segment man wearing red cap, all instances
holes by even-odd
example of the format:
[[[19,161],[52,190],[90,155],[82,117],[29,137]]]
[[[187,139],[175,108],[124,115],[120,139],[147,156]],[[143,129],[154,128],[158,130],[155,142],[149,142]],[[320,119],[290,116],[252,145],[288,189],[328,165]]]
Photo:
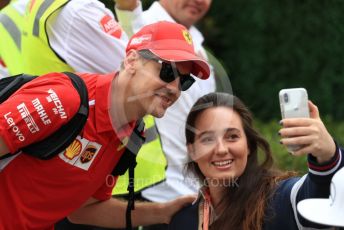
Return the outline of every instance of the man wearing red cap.
[[[116,180],[108,177],[123,153],[125,140],[129,137],[133,130],[135,122],[147,114],[162,118],[166,111],[180,96],[180,92],[188,89],[194,81],[194,76],[204,79],[209,78],[209,65],[196,55],[189,37],[185,35],[186,28],[176,23],[160,22],[145,27],[131,38],[126,50],[127,53],[121,69],[118,73],[105,75],[93,74],[79,74],[86,84],[89,97],[89,116],[83,131],[69,147],[51,159],[45,161],[21,152],[0,161],[0,229],[53,229],[53,224],[67,215],[72,222],[107,227],[124,227],[126,203],[111,198],[111,192]],[[0,156],[9,153],[15,153],[27,145],[41,140],[53,133],[62,125],[66,124],[76,112],[80,103],[80,99],[69,78],[61,73],[51,73],[39,77],[26,84],[0,106]],[[136,204],[132,216],[134,225],[147,225],[157,223],[168,223],[172,215],[186,203],[192,201],[192,197],[186,197],[163,204],[151,203]],[[87,161],[83,156],[88,153]]]
[[[137,158],[138,165],[135,169],[135,174],[140,182],[135,186],[136,192],[140,192],[142,197],[146,200],[156,202],[165,202],[174,199],[178,196],[197,193],[199,184],[198,179],[184,173],[184,166],[189,161],[185,143],[185,136],[184,132],[185,128],[186,118],[192,106],[198,98],[204,95],[215,91],[215,79],[213,74],[205,81],[197,81],[187,92],[183,93],[173,106],[162,119],[151,118],[152,122],[147,122],[147,127],[150,130],[156,130],[156,135],[143,145]],[[164,20],[172,22],[177,22],[185,26],[192,37],[195,51],[198,55],[207,59],[207,54],[203,44],[204,38],[202,34],[195,26],[198,21],[202,19],[210,7],[212,2],[211,0],[164,0],[154,1],[147,11],[142,12],[141,0],[115,0],[116,4],[116,14],[120,24],[129,36],[145,25]],[[114,195],[121,195],[126,193],[126,187],[127,181],[125,176],[121,176],[113,192]],[[166,225],[146,227],[143,229],[167,229]]]

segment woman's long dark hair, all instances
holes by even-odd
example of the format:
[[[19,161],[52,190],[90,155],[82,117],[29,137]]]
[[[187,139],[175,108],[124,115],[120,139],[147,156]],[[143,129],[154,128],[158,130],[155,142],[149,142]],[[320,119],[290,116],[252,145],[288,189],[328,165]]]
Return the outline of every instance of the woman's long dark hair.
[[[218,217],[216,221],[211,225],[210,229],[241,229],[245,230],[262,229],[264,218],[264,214],[267,207],[267,203],[271,196],[276,186],[276,182],[290,176],[291,174],[284,174],[272,168],[273,164],[273,160],[269,144],[253,127],[253,119],[251,114],[247,107],[236,97],[232,95],[224,93],[210,93],[200,98],[193,106],[187,118],[186,125],[186,140],[187,144],[193,144],[195,139],[195,134],[194,130],[196,119],[207,109],[217,107],[227,107],[232,109],[239,114],[247,140],[249,151],[247,165],[243,174],[239,177],[237,182],[238,186],[229,186],[226,194],[222,199],[220,203],[219,210],[224,210],[220,213],[217,213]],[[187,169],[193,172],[204,182],[204,176],[195,162],[192,161],[187,164]],[[262,154],[264,158],[258,160],[258,154]]]

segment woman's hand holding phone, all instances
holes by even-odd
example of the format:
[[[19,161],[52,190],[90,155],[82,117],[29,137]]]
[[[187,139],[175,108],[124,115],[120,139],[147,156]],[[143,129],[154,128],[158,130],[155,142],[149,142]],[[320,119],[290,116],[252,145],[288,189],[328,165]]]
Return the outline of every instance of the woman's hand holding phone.
[[[282,138],[280,142],[284,145],[288,147],[289,146],[298,147],[297,149],[289,150],[292,154],[297,156],[302,155],[311,154],[316,157],[319,163],[322,163],[330,160],[335,154],[336,148],[334,141],[332,137],[328,132],[325,126],[320,118],[318,108],[310,100],[307,103],[309,109],[309,113],[310,117],[290,118],[284,118],[281,122],[283,128],[278,131]]]

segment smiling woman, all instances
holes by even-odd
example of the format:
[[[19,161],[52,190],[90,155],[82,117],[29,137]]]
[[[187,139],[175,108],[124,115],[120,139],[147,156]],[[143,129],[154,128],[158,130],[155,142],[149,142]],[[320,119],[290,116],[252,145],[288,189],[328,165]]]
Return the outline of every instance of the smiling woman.
[[[207,230],[212,229],[241,229],[245,230],[258,229],[299,229],[303,226],[315,228],[319,226],[304,219],[294,217],[297,216],[295,206],[299,200],[312,197],[328,197],[330,181],[334,172],[343,166],[341,158],[341,151],[334,143],[320,119],[316,106],[310,103],[311,118],[305,119],[287,119],[283,120],[284,127],[280,130],[283,142],[287,143],[308,140],[304,144],[313,151],[308,156],[310,173],[300,179],[290,172],[283,172],[273,169],[273,160],[269,144],[253,127],[253,118],[247,107],[237,97],[223,93],[211,93],[200,98],[193,106],[186,122],[186,141],[189,155],[191,159],[187,166],[189,171],[194,172],[203,183],[197,202],[177,213],[170,224],[169,229]],[[308,153],[300,149],[297,154],[304,155]],[[328,161],[320,161],[324,156]],[[288,132],[288,137],[284,134]]]

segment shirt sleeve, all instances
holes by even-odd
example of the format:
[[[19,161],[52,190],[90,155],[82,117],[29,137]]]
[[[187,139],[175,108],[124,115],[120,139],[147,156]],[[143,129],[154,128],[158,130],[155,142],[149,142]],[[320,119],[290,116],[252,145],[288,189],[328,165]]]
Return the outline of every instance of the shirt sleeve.
[[[55,16],[48,20],[47,28],[50,44],[54,51],[60,55],[65,62],[69,65],[77,72],[104,73],[112,72],[118,70],[122,61],[125,56],[125,48],[128,41],[128,37],[116,21],[111,11],[104,6],[101,2],[92,0],[74,0],[65,5]]]
[[[12,154],[21,148],[41,140],[48,136],[65,124],[76,114],[80,105],[80,98],[78,93],[72,84],[70,79],[62,73],[51,73],[37,78],[26,84],[17,91],[8,99],[0,105],[0,134]]]

